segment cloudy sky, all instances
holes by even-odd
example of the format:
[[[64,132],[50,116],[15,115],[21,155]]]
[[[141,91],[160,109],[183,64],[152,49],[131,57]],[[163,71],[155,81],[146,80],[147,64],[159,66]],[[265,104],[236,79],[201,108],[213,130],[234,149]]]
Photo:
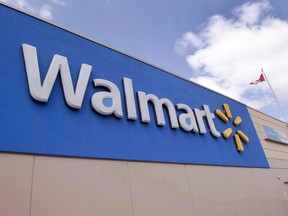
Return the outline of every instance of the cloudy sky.
[[[280,119],[285,120],[275,100],[267,82],[262,82],[256,85],[249,85],[249,83],[259,79],[262,67],[287,117],[288,113],[288,0],[262,0],[258,1],[228,0],[182,0],[178,1],[156,0],[87,0],[83,1],[71,0],[3,0],[5,2],[41,17],[61,26],[136,57],[185,78],[233,98],[261,111]]]

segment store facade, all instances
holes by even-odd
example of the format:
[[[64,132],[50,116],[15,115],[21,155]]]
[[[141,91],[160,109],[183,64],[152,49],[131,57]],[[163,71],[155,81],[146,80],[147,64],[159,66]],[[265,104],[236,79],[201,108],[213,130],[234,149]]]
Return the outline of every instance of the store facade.
[[[1,29],[5,29],[5,34],[1,34],[1,67],[0,80],[3,90],[0,109],[1,115],[0,168],[1,172],[0,187],[0,208],[4,215],[177,215],[288,215],[288,146],[286,142],[287,127],[284,123],[250,108],[238,102],[122,53],[46,22],[1,4]]]

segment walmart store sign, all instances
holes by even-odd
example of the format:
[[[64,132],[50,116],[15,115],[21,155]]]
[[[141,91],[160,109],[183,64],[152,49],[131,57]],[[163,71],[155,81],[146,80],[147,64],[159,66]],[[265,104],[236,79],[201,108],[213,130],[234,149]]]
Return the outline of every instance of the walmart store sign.
[[[0,111],[2,116],[0,151],[66,156],[177,163],[222,165],[235,166],[269,167],[247,110],[246,106],[223,96],[116,51],[2,5],[0,11],[3,17],[0,22],[1,28],[7,30],[5,35],[1,35],[2,59],[7,59],[2,64],[0,76],[3,92]],[[66,106],[63,102],[63,93]]]

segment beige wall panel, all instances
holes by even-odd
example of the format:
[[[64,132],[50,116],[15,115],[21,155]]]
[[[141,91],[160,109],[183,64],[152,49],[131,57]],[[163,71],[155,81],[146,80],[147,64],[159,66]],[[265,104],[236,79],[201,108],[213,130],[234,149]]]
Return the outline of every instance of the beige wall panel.
[[[288,184],[288,169],[282,169],[286,175],[286,177],[281,180],[285,183],[285,186],[287,186]],[[287,188],[287,187],[284,188],[288,189]]]
[[[246,108],[248,108],[248,112],[251,114],[249,115],[258,116],[262,118],[265,118],[266,115],[267,117],[267,115],[261,112],[259,112],[259,111],[249,107]]]
[[[288,145],[284,145],[282,144],[269,141],[266,141],[265,139],[265,135],[262,131],[258,131],[257,129],[257,133],[263,147],[264,148],[270,150],[274,150],[279,152],[288,153]],[[286,158],[286,156],[282,156],[284,155],[282,153],[279,159]],[[283,129],[282,130],[283,132]]]
[[[276,145],[276,150],[277,150],[287,153],[288,151],[288,145],[284,144],[279,144],[281,143],[277,144],[279,143],[274,143],[275,147]]]
[[[282,150],[284,149],[281,149],[281,145],[279,144],[271,143],[271,146],[272,144],[275,150],[281,152],[286,152]]]
[[[273,125],[276,127],[280,127],[281,128],[285,127],[285,123],[265,114],[251,108],[248,108],[248,112],[249,112],[253,120],[254,121],[258,123],[261,122],[265,121],[265,122],[270,125],[268,125],[266,126]]]
[[[267,141],[261,138],[260,137],[260,141],[261,143],[263,148],[270,150],[278,151],[273,143]]]
[[[286,183],[285,186],[285,195],[284,193],[286,202],[287,204],[288,200],[288,183]],[[288,214],[288,209],[287,212]],[[286,207],[287,209],[287,206]]]
[[[252,173],[252,171],[248,168],[225,167],[224,166],[225,173],[227,177],[232,196],[237,213],[237,215],[246,215],[261,216],[265,213],[260,202],[259,203],[260,197]]]
[[[281,160],[277,159],[268,159],[269,164],[270,168],[283,168],[283,166]]]
[[[108,216],[123,215],[127,216],[132,215],[132,209],[129,185],[129,178],[127,162],[113,161],[80,159],[64,158],[40,157],[35,158],[34,178],[32,198],[32,212],[31,216],[77,216],[81,215],[89,216],[102,215]]]
[[[285,145],[265,140],[265,136],[266,136],[262,127],[262,125],[265,125],[288,134],[288,128],[285,123],[276,119],[251,108],[247,108],[250,114],[255,127],[257,133],[267,158],[281,159],[288,160],[288,145]]]
[[[262,133],[263,131],[262,125],[261,125],[256,122],[254,122],[254,126],[256,131]]]
[[[265,137],[264,133],[261,133],[257,132],[259,138],[262,144],[262,146],[267,148],[272,149],[283,152],[288,152],[288,145],[283,144],[279,143],[266,140],[265,141]]]
[[[263,148],[269,150],[276,150],[272,147],[274,146],[269,143],[265,141],[260,140],[261,143]]]
[[[267,126],[269,125],[280,126],[280,125],[276,123],[276,125],[273,121],[272,123],[270,118],[262,118],[257,115],[250,115],[253,121],[254,122],[260,125],[267,125]]]
[[[261,197],[260,201],[265,214],[262,215],[268,215],[266,216],[272,215],[283,216],[287,216],[287,212],[285,207],[284,207],[282,199],[282,195],[278,192],[276,185],[274,185],[274,182],[271,176],[270,170],[268,169],[261,169],[251,168],[255,180],[258,191]]]
[[[282,152],[277,151],[273,150],[264,149],[265,154],[267,158],[277,159],[282,160],[288,160],[288,153]]]
[[[262,145],[263,148],[265,148],[269,149],[274,150],[270,143],[265,140],[261,139],[260,140],[260,141]]]
[[[283,168],[288,169],[288,160],[281,160],[281,161]]]
[[[226,215],[233,216],[237,214],[234,208],[231,194],[229,188],[227,180],[225,176],[224,169],[223,167],[188,165],[186,166],[189,180],[189,183],[197,216],[221,216]]]
[[[29,216],[30,205],[31,189],[32,180],[33,160],[33,156],[29,156],[12,154],[8,154],[0,153],[0,208],[0,216]]]
[[[288,153],[288,145],[283,145],[282,143],[281,147],[282,146],[284,152],[287,153]],[[287,135],[288,135],[288,134],[287,133]]]
[[[166,164],[129,162],[129,168],[131,183],[131,188],[133,208],[134,216],[173,216],[177,215],[186,216],[195,216],[194,209],[189,190],[188,181],[184,165]]]
[[[282,171],[283,173],[281,177],[281,181],[282,183],[287,182],[288,182],[288,174],[287,173],[288,169],[283,169],[285,168],[281,169],[281,173]],[[271,171],[274,171],[276,169],[271,169]]]
[[[262,119],[255,117],[252,116],[252,121],[255,122],[260,125],[263,125],[274,128],[275,129],[281,131],[285,133],[287,133],[288,131],[286,128],[285,123],[283,126],[282,122],[278,121],[281,123],[275,124],[275,122],[271,122],[269,117],[267,115],[266,119]]]
[[[271,176],[275,186],[276,186],[278,193],[282,202],[281,203],[283,207],[286,211],[286,215],[288,215],[288,200],[285,195],[285,193],[287,190],[286,186],[284,183],[285,181],[288,177],[285,169],[270,169]]]
[[[268,116],[264,119],[253,116],[250,117],[252,117],[252,121],[262,126],[262,125],[274,128],[274,129],[284,132],[288,133],[287,132],[287,130],[285,124],[280,121],[275,120],[271,122],[271,117]]]
[[[265,139],[266,137],[264,133],[262,132],[257,131],[258,138],[261,140],[266,141]]]

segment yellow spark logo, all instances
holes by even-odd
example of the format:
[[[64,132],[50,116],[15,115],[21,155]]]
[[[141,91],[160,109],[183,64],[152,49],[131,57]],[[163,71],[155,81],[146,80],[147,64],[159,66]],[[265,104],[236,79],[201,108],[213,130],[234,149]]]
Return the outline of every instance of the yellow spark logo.
[[[234,135],[234,139],[236,146],[237,151],[242,152],[244,151],[244,148],[241,141],[242,140],[246,143],[250,142],[249,141],[249,139],[241,130],[237,130],[235,134]],[[224,122],[227,123],[231,118],[232,120],[232,114],[229,105],[225,103],[225,104],[222,105],[224,110],[224,114],[220,109],[217,109],[215,112],[218,117]],[[228,139],[232,133],[233,132],[232,128],[227,128],[222,132],[222,136],[226,139]],[[241,117],[237,115],[233,121],[233,125],[235,126],[238,126],[242,121]]]

